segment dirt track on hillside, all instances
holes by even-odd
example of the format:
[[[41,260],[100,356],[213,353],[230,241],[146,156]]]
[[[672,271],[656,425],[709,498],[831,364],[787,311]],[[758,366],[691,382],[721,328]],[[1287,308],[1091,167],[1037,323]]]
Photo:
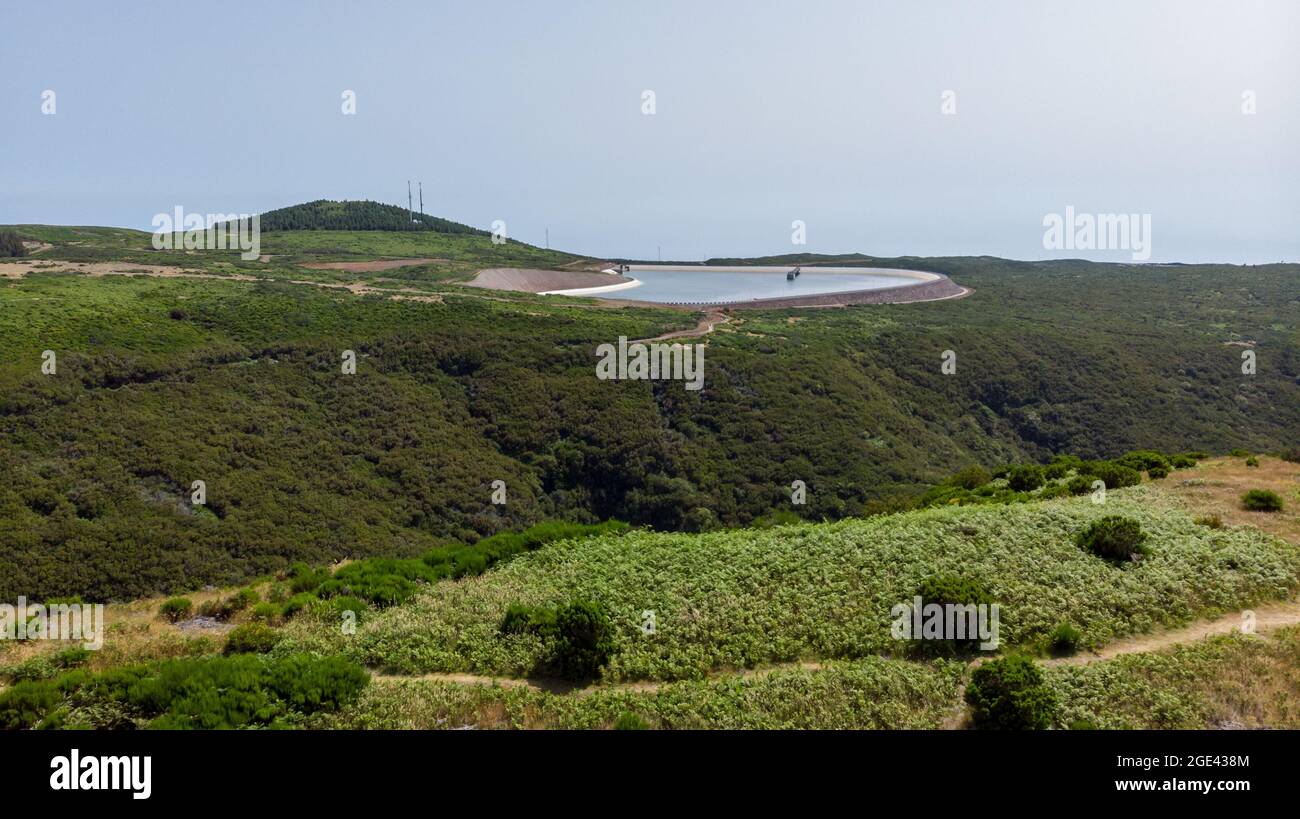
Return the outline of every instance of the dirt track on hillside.
[[[712,311],[698,322],[696,328],[665,333],[655,337],[636,340],[630,343],[647,343],[694,337],[702,337],[714,331],[716,325],[727,323],[731,320],[725,313],[718,311]]]

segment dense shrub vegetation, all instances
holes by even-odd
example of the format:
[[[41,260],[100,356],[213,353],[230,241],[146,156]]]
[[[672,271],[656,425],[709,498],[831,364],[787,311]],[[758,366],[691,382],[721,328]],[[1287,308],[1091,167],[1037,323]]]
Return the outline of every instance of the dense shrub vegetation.
[[[291,590],[297,593],[285,603],[278,613],[282,617],[291,617],[317,598],[331,598],[335,612],[362,612],[368,603],[381,607],[391,606],[409,600],[421,585],[444,579],[478,575],[495,565],[558,540],[620,534],[628,530],[628,525],[619,521],[608,521],[598,524],[582,524],[563,521],[550,521],[529,528],[519,533],[499,533],[474,545],[452,544],[429,551],[421,558],[366,558],[352,562],[333,572],[324,568],[312,568],[300,563],[291,567],[288,574]]]
[[[1010,503],[1086,494],[1093,491],[1096,481],[1109,490],[1141,484],[1141,470],[1146,470],[1153,480],[1166,477],[1170,468],[1192,468],[1198,461],[1190,455],[1165,456],[1157,452],[1145,450],[1131,452],[1112,460],[1084,460],[1074,455],[1058,454],[1047,464],[1005,464],[991,474],[978,467],[964,469],[932,487],[919,497],[915,505],[926,506],[979,503]],[[912,504],[900,503],[899,509]]]
[[[21,238],[16,232],[8,230],[0,230],[0,258],[9,257],[20,257],[26,255],[26,250]]]
[[[94,674],[75,671],[50,680],[20,683],[0,692],[0,728],[104,728],[141,727],[175,729],[212,729],[272,726],[322,710],[332,710],[354,699],[370,679],[361,667],[337,657],[319,659],[302,654],[272,660],[244,653],[236,656],[175,660],[152,666],[129,666]]]
[[[971,717],[974,728],[990,730],[1043,730],[1051,727],[1055,716],[1056,700],[1054,693],[1045,683],[1042,673],[1033,661],[1022,655],[1014,655],[984,663],[974,670],[964,698],[971,709]]]
[[[924,579],[919,586],[916,593],[922,600],[924,605],[937,604],[941,606],[976,606],[993,604],[995,600],[980,581],[974,578],[957,575],[935,575]],[[922,654],[947,654],[974,651],[980,642],[978,632],[972,634],[967,632],[967,637],[958,640],[954,635],[947,635],[948,639],[939,640],[929,639],[919,639],[921,635],[913,635],[915,649]]]
[[[192,600],[182,597],[176,597],[164,601],[159,607],[159,615],[172,622],[174,622],[184,619],[189,616],[193,608]]]
[[[1280,496],[1272,490],[1252,489],[1245,493],[1241,500],[1242,508],[1249,511],[1277,512],[1283,509],[1283,502]]]
[[[229,654],[250,653],[267,653],[280,641],[280,634],[274,629],[264,623],[256,622],[249,622],[237,626],[228,633],[223,653]]]
[[[330,647],[365,664],[401,673],[458,672],[524,676],[548,660],[552,643],[519,627],[501,635],[509,604],[550,612],[559,602],[581,598],[599,601],[609,612],[615,648],[601,674],[602,681],[699,678],[718,668],[745,668],[809,658],[852,658],[901,652],[888,616],[893,605],[910,601],[928,578],[950,576],[977,581],[999,606],[1002,649],[1040,649],[1059,622],[1071,622],[1082,634],[1082,645],[1100,645],[1122,636],[1286,596],[1300,578],[1300,555],[1292,546],[1249,527],[1215,530],[1196,525],[1188,515],[1156,505],[1143,487],[1113,494],[1102,507],[1085,498],[1028,504],[953,506],[833,523],[689,535],[640,531],[584,539],[529,552],[475,579],[430,585],[408,603],[374,612],[354,637],[339,637],[337,623],[304,622],[302,650]],[[1074,545],[1076,535],[1107,513],[1136,519],[1157,547],[1150,558],[1121,571]],[[646,610],[655,610],[655,634],[642,633]],[[512,616],[521,626],[534,618]]]
[[[309,230],[363,231],[370,230],[396,231],[413,230],[428,230],[442,233],[488,235],[488,232],[451,221],[410,211],[405,208],[371,201],[341,201],[317,200],[312,202],[287,207],[266,212],[260,216],[260,229],[264,231]]]
[[[1078,648],[1083,634],[1070,623],[1060,623],[1052,632],[1049,640],[1051,652],[1058,655],[1073,654]]]
[[[786,668],[747,677],[728,675],[705,680],[668,683],[651,690],[630,690],[597,685],[578,694],[557,693],[520,686],[467,686],[423,679],[378,680],[366,689],[356,705],[338,712],[318,712],[307,724],[316,728],[442,729],[469,726],[484,728],[633,729],[642,725],[670,729],[932,729],[941,727],[960,691],[962,663],[947,661],[924,663],[870,657],[855,661],[830,661],[815,670]]]
[[[1016,465],[1009,470],[1007,474],[1008,485],[1012,490],[1022,492],[1040,488],[1044,482],[1043,469],[1033,465]]]
[[[550,652],[533,670],[538,673],[553,673],[562,678],[579,682],[595,679],[615,649],[608,611],[600,604],[585,600],[576,600],[554,608],[513,604],[507,610],[500,627],[502,635],[529,634],[550,645]]]
[[[1119,515],[1110,515],[1093,522],[1079,533],[1075,543],[1082,549],[1114,563],[1124,563],[1140,558],[1150,552],[1144,545],[1147,538],[1138,521]]]
[[[236,254],[185,258],[213,273],[265,276],[264,282],[71,276],[58,270],[34,271],[0,289],[0,332],[8,346],[0,371],[0,599],[80,593],[97,601],[160,594],[282,571],[296,560],[316,566],[362,556],[413,560],[450,541],[467,544],[556,517],[588,522],[613,518],[678,532],[738,526],[779,513],[831,520],[914,506],[929,487],[963,465],[1048,464],[1034,497],[1066,495],[1084,467],[1050,465],[1054,453],[1109,460],[1132,450],[1278,451],[1300,425],[1300,362],[1293,339],[1300,309],[1286,283],[1296,267],[1183,266],[1173,269],[1066,262],[1023,263],[983,258],[869,261],[939,270],[974,288],[973,300],[818,311],[745,311],[711,335],[706,388],[697,394],[668,383],[594,380],[594,345],[689,326],[694,317],[658,309],[592,310],[564,300],[443,289],[429,302],[351,296],[284,280],[352,281],[352,274],[295,268],[293,259],[378,255],[453,258],[458,271],[525,261],[533,251],[514,242],[497,248],[485,236],[418,231],[283,231],[265,237],[269,262],[240,262]],[[144,232],[24,226],[24,237],[52,244],[42,260],[161,262]],[[1244,383],[1223,342],[1242,335],[1278,351],[1270,366]],[[998,482],[946,488],[958,504],[1018,492]],[[980,366],[946,379],[932,363],[949,346]],[[1132,468],[1114,464],[1103,478],[1111,488],[1140,479]],[[340,349],[358,352],[357,375],[339,375]],[[796,477],[810,488],[806,504],[792,507],[788,487]],[[40,374],[40,354],[59,351],[58,375]],[[199,478],[209,487],[206,505],[192,504],[188,487]],[[491,504],[491,481],[509,485],[509,504]],[[537,252],[537,264],[560,265],[563,255]],[[1164,308],[1156,320],[1143,307],[1158,299]]]

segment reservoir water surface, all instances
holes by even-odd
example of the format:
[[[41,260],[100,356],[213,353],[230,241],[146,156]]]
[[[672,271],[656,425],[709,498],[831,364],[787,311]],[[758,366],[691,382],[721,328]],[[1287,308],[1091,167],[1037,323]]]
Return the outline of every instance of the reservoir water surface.
[[[632,266],[626,274],[641,282],[638,286],[614,289],[594,295],[610,299],[629,299],[662,303],[714,303],[798,297],[822,294],[877,289],[919,284],[936,277],[927,273],[876,268],[801,268],[799,275],[791,280],[786,276],[794,267],[721,267],[656,265],[652,266]]]

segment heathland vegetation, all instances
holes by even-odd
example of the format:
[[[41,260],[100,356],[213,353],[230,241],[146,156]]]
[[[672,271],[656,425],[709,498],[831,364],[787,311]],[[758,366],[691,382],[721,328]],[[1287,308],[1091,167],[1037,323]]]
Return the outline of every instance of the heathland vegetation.
[[[280,212],[262,240],[267,259],[151,251],[147,234],[116,229],[15,226],[26,260],[0,263],[0,599],[115,601],[103,652],[0,643],[0,727],[942,727],[964,713],[976,727],[1203,727],[1222,720],[1300,726],[1294,631],[1266,641],[1241,636],[1076,665],[1071,661],[1137,635],[1286,601],[1300,585],[1296,481],[1294,444],[1300,421],[1300,303],[1295,266],[1135,266],[965,258],[849,261],[940,270],[976,292],[967,299],[927,304],[735,312],[709,336],[705,389],[594,378],[595,345],[694,326],[690,313],[458,287],[481,266],[584,267],[593,261],[427,221],[410,230],[402,208],[315,202]],[[999,657],[972,669],[970,640],[923,651],[891,634],[891,609],[917,596],[946,603],[1001,606]],[[315,264],[413,258],[413,265],[373,271]],[[1259,686],[1231,683],[1237,666],[1259,675]],[[956,352],[957,373],[941,371],[944,350]],[[1255,352],[1257,372],[1242,373],[1244,350]]]
[[[467,543],[557,517],[589,522],[615,518],[659,530],[704,531],[785,516],[833,520],[929,503],[927,488],[963,465],[1024,464],[1004,492],[1025,491],[1058,452],[1096,461],[1144,446],[1169,451],[1279,450],[1300,423],[1300,304],[1292,267],[1133,267],[1072,262],[1022,263],[983,258],[902,261],[948,273],[978,292],[968,299],[930,304],[739,313],[710,336],[706,390],[691,393],[666,383],[596,381],[592,375],[594,346],[622,336],[645,337],[694,324],[689,314],[650,308],[611,309],[541,297],[472,291],[419,281],[467,275],[478,264],[529,264],[515,254],[550,254],[550,267],[575,258],[481,236],[396,231],[286,231],[267,235],[270,262],[150,251],[147,234],[118,230],[19,226],[22,235],[51,244],[0,291],[0,332],[8,352],[1,366],[0,594],[121,599],[249,578],[301,561],[315,565],[369,554],[411,559],[450,542]],[[411,267],[413,279],[302,268],[305,259],[353,259],[379,242],[387,255],[433,256],[428,241],[457,252],[447,266]],[[103,258],[123,265],[172,263],[220,277],[261,275],[261,281],[76,275],[61,272],[60,260],[88,262]],[[359,281],[373,287],[368,296],[288,281]],[[1258,374],[1241,374],[1243,344],[1260,351]],[[1132,478],[1121,463],[1101,477],[1117,486]],[[358,354],[356,376],[340,373],[345,349]],[[806,505],[789,504],[795,479],[808,486]],[[943,375],[940,354],[957,353],[957,374]],[[508,504],[490,502],[497,479],[507,485]],[[190,501],[195,480],[206,482],[206,505]],[[57,354],[57,374],[41,371],[46,349]],[[414,299],[412,284],[435,294]]]
[[[343,201],[317,200],[312,202],[273,210],[260,215],[260,227],[264,231],[317,230],[348,231],[396,231],[417,230],[443,233],[487,236],[488,232],[452,221],[409,211],[401,207],[370,201]]]

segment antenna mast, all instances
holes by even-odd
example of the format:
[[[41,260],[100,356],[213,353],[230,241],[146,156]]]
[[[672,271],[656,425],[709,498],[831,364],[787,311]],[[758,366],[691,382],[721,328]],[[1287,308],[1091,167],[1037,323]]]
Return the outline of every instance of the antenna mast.
[[[420,212],[423,217],[424,214],[423,208],[422,189],[422,181],[419,184],[419,196]]]
[[[407,226],[410,230],[410,225],[412,218],[412,212],[411,189],[410,182],[408,179],[408,224]]]

